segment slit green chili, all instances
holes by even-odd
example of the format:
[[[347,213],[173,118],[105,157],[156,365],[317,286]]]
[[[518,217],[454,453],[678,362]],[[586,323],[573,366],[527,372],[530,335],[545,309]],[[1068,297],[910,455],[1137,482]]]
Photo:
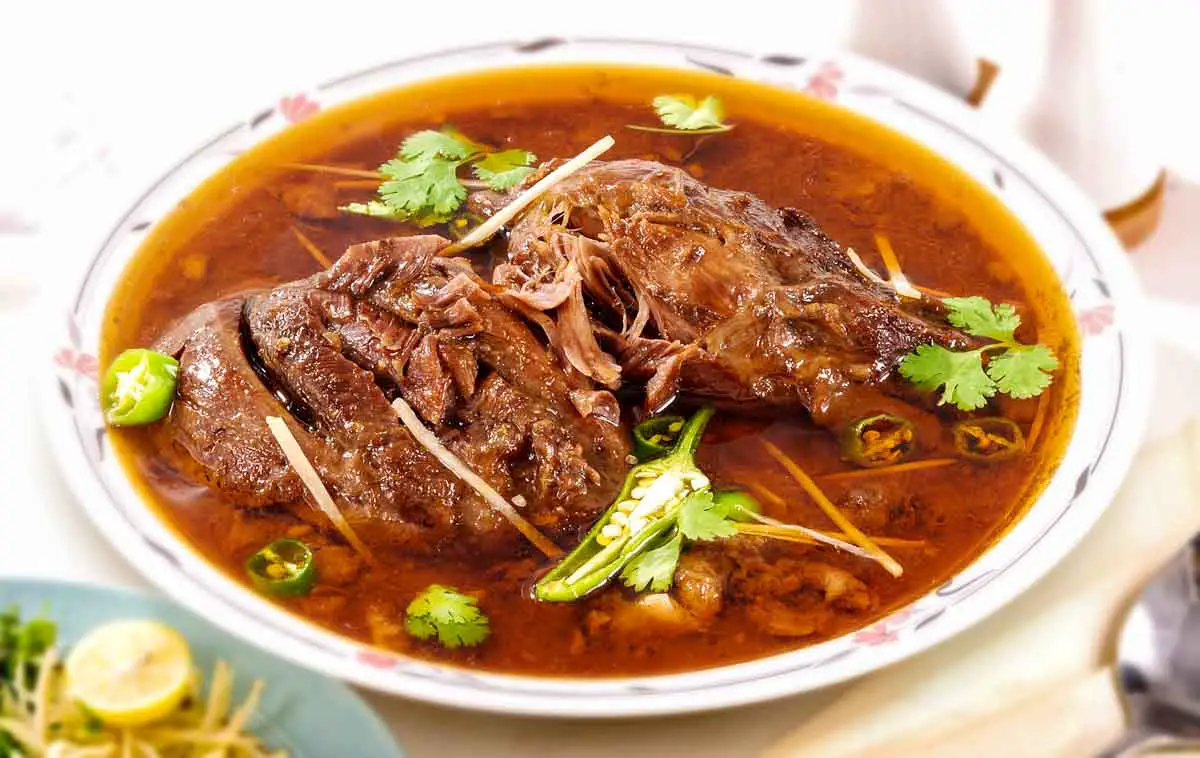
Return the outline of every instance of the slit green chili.
[[[693,494],[710,490],[709,478],[695,465],[694,455],[707,424],[715,411],[707,407],[698,411],[681,426],[673,449],[667,455],[636,465],[630,472],[618,496],[577,547],[534,585],[534,594],[537,599],[549,602],[572,602],[605,585],[636,557],[647,550],[663,534],[674,527],[682,502]]]

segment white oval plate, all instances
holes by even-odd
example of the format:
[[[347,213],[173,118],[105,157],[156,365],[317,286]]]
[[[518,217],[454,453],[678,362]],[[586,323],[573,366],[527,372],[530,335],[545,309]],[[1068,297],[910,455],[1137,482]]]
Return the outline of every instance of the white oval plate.
[[[172,597],[244,639],[305,666],[377,690],[463,708],[523,714],[601,717],[689,712],[765,700],[841,682],[915,654],[977,622],[1027,589],[1079,541],[1110,501],[1141,440],[1148,403],[1151,357],[1148,345],[1127,330],[1124,319],[1141,305],[1135,277],[1125,254],[1096,211],[1073,184],[1031,148],[992,127],[958,101],[925,84],[874,63],[842,53],[822,57],[765,56],[690,46],[627,41],[546,39],[533,42],[483,45],[391,63],[286,98],[221,134],[189,156],[146,191],[100,245],[84,271],[67,278],[53,310],[42,405],[54,449],[75,494],[100,530],[134,565]],[[1020,219],[1048,255],[1069,294],[1083,332],[1080,418],[1064,459],[1044,493],[1013,529],[964,571],[933,592],[870,627],[815,646],[741,664],[676,675],[606,679],[549,679],[470,671],[384,653],[316,627],[269,604],[216,570],[160,521],[139,498],[109,449],[98,405],[95,357],[106,299],[149,228],[202,181],[248,147],[271,137],[319,108],[427,78],[490,68],[564,62],[616,62],[703,69],[802,91],[829,100],[889,126],[932,148],[992,191]]]

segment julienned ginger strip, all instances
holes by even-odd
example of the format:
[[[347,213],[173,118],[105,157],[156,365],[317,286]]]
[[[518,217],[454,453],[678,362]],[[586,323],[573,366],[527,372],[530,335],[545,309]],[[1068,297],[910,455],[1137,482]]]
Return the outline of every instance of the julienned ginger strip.
[[[779,462],[848,538],[867,552],[886,570],[895,577],[902,575],[903,570],[899,563],[854,525],[829,499],[816,485],[810,477],[792,460],[770,441],[761,439],[761,443],[768,453]]]
[[[435,434],[426,428],[409,405],[402,398],[397,398],[392,405],[404,425],[418,442],[444,466],[483,497],[493,509],[505,518],[536,547],[548,557],[555,558],[561,556],[563,551],[516,511],[515,507],[441,443]]]
[[[486,242],[490,238],[549,189],[585,166],[594,159],[611,148],[616,142],[611,136],[605,136],[579,154],[562,165],[522,192],[508,204],[458,242],[443,249],[438,255],[449,256]]]
[[[288,461],[312,496],[318,506],[348,543],[369,562],[374,564],[375,560],[369,549],[359,538],[333,500],[314,467],[308,459],[286,423],[280,417],[268,416],[265,419],[269,429]]]

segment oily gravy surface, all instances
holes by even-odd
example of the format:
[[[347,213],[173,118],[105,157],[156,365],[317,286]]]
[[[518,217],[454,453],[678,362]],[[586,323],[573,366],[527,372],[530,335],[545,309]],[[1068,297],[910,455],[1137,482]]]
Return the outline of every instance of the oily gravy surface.
[[[1021,515],[1057,463],[1073,424],[1077,396],[1078,344],[1068,304],[1048,264],[1018,224],[986,191],[917,145],[832,106],[752,84],[706,75],[652,69],[579,67],[490,72],[388,92],[320,115],[246,154],[199,189],[151,233],[110,302],[101,364],[125,348],[149,345],[195,308],[216,299],[309,277],[323,268],[306,245],[333,261],[351,244],[423,231],[416,226],[338,213],[335,207],[370,197],[377,181],[289,167],[292,163],[372,169],[389,158],[408,134],[449,124],[483,144],[529,149],[543,159],[572,156],[606,133],[618,139],[607,159],[642,159],[677,166],[709,186],[752,192],[771,206],[802,208],[832,238],[881,270],[875,237],[886,236],[911,280],[931,290],[1015,304],[1024,322],[1017,336],[1051,346],[1061,363],[1052,386],[1038,399],[994,401],[988,413],[1013,420],[1033,444],[1019,456],[986,465],[958,458],[951,425],[960,415],[934,406],[913,416],[921,441],[918,459],[948,463],[894,472],[850,466],[836,436],[798,409],[746,408],[719,411],[697,452],[697,461],[718,489],[761,487],[781,500],[762,500],[767,515],[788,523],[832,530],[827,515],[763,449],[765,439],[799,463],[864,532],[887,539],[904,572],[899,578],[854,554],[813,546],[737,538],[728,550],[698,543],[691,552],[721,567],[723,607],[699,628],[671,634],[647,633],[625,620],[631,594],[615,585],[577,603],[538,603],[530,587],[551,563],[526,547],[502,559],[474,560],[460,551],[418,555],[377,550],[378,566],[366,566],[341,539],[280,508],[245,507],[209,485],[202,469],[173,439],[168,425],[113,430],[116,451],[150,502],[203,556],[244,582],[246,559],[272,540],[290,536],[313,547],[320,579],[311,594],[275,601],[326,628],[407,654],[497,671],[565,676],[603,676],[675,672],[751,659],[815,643],[869,624],[936,587],[978,556]],[[475,597],[490,621],[490,637],[480,646],[449,649],[405,634],[405,607],[431,584],[453,586]],[[735,129],[703,137],[635,132],[625,125],[654,123],[648,103],[657,94],[681,91],[720,95]],[[506,248],[503,237],[469,255],[485,279]],[[864,587],[870,602],[831,592],[828,581],[844,572]],[[627,424],[638,415],[636,400],[620,395]],[[684,414],[697,404],[682,396],[678,404]],[[805,622],[820,607],[819,622]]]

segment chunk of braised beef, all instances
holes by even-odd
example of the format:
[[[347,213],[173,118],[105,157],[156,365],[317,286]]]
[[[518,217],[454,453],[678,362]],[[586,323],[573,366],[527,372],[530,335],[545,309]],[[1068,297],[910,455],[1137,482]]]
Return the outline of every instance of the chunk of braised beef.
[[[648,408],[663,406],[678,390],[724,403],[805,407],[818,422],[835,424],[848,387],[887,383],[904,355],[923,342],[962,347],[968,340],[942,321],[936,303],[903,301],[894,291],[869,281],[857,271],[843,249],[800,210],[772,208],[752,194],[710,188],[681,169],[641,160],[594,162],[554,187],[520,217],[511,232],[507,263],[495,269],[493,280],[512,296],[551,315],[558,335],[555,346],[564,360],[581,373],[611,386],[615,365],[621,379],[646,385]],[[585,323],[580,317],[581,294],[592,304]]]
[[[181,360],[179,396],[167,430],[194,457],[207,480],[226,494],[230,507],[280,505],[325,530],[327,518],[308,503],[306,493],[265,424],[265,416],[283,417],[352,527],[369,544],[416,552],[451,550],[483,558],[525,550],[523,538],[474,491],[445,468],[399,423],[390,403],[399,394],[452,451],[505,496],[523,502],[526,518],[555,534],[578,534],[615,495],[627,467],[628,441],[612,411],[616,400],[585,377],[564,368],[521,318],[493,296],[464,261],[437,256],[448,241],[436,236],[387,239],[353,246],[328,270],[310,278],[199,308],[159,341]],[[341,561],[330,566],[336,577],[347,573]]]

